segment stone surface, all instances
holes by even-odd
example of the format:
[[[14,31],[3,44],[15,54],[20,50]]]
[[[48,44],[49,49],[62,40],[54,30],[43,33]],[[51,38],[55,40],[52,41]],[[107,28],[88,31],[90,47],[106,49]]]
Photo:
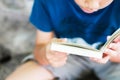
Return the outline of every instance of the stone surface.
[[[32,51],[34,46],[35,36],[35,28],[30,24],[29,20],[29,16],[30,12],[29,14],[31,7],[29,6],[30,7],[26,6],[29,5],[23,0],[1,0],[0,3],[0,44],[4,45],[6,47],[11,50],[12,53],[27,53]],[[27,0],[28,2],[28,3],[32,3],[31,0]]]

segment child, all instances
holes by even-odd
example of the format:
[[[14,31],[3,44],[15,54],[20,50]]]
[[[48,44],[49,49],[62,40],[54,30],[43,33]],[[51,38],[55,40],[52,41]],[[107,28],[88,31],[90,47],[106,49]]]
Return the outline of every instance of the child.
[[[103,59],[91,59],[84,57],[72,55],[68,55],[65,53],[54,51],[49,50],[50,43],[54,37],[59,38],[61,42],[65,40],[62,38],[68,38],[73,42],[79,43],[84,42],[91,45],[92,46],[96,45],[96,47],[105,42],[107,37],[111,35],[114,31],[120,28],[120,1],[118,0],[35,0],[33,8],[30,19],[31,23],[36,27],[37,31],[36,41],[36,45],[34,51],[34,58],[21,66],[6,79],[7,80],[51,80],[57,77],[61,80],[79,80],[81,79],[83,75],[90,73],[91,70],[95,70],[94,71],[98,77],[102,80],[119,80],[120,72],[120,36],[113,41],[114,42],[109,45],[108,49],[105,50]],[[105,64],[100,64],[103,63]]]

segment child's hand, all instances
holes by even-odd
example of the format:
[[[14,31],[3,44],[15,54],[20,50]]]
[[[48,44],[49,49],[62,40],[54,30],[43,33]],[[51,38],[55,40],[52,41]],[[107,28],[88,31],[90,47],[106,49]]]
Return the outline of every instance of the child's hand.
[[[67,58],[67,54],[62,52],[55,51],[51,51],[50,48],[50,43],[47,47],[46,56],[48,60],[49,63],[54,67],[58,67],[63,66],[66,62]],[[66,39],[52,39],[54,40],[58,40],[56,41],[62,42],[66,41]]]
[[[115,62],[120,62],[120,36],[119,36],[112,42],[114,43],[112,43],[108,46],[108,50],[105,51],[106,54],[110,56],[110,61]]]
[[[120,36],[118,36],[108,47],[105,51],[103,55],[103,58],[102,59],[90,58],[94,61],[100,63],[105,63],[109,61],[109,60],[113,62],[120,62]]]

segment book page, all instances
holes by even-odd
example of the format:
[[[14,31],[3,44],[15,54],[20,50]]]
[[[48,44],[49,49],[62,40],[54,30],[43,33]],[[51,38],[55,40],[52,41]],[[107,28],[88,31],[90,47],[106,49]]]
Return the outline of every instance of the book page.
[[[108,40],[103,46],[101,49],[102,52],[104,52],[104,51],[112,41],[120,35],[120,28],[114,32]]]
[[[76,55],[89,57],[102,58],[102,53],[98,50],[92,50],[83,48],[76,46],[78,47],[71,45],[73,46],[61,44],[56,43],[52,43],[51,46],[51,50],[57,51],[64,52],[68,54],[71,54]]]
[[[70,46],[74,47],[81,48],[89,50],[97,51],[99,51],[91,46],[89,46],[81,45],[76,43],[72,43],[60,42],[55,42],[55,43],[63,45]]]

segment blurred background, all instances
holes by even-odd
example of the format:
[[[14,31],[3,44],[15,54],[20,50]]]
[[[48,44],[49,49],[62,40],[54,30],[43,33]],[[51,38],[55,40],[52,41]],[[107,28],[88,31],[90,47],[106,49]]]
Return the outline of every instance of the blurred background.
[[[32,7],[34,1],[32,0],[0,0],[0,80],[4,80],[6,76],[10,74],[16,67],[20,65],[21,61],[25,56],[30,54],[31,53],[32,53],[34,47],[35,35],[35,29],[31,23],[30,25],[29,18]]]

